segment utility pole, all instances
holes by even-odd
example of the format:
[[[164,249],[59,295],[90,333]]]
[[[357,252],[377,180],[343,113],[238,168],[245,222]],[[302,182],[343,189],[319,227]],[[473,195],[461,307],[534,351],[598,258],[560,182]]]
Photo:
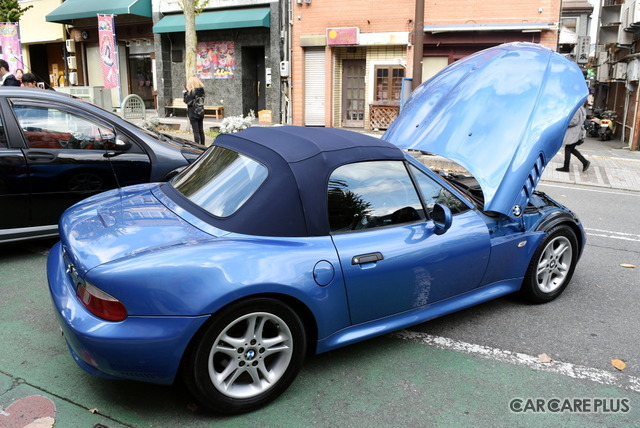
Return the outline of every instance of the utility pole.
[[[422,66],[423,54],[424,32],[424,0],[416,0],[413,39],[413,68],[412,89],[416,89],[422,82]]]

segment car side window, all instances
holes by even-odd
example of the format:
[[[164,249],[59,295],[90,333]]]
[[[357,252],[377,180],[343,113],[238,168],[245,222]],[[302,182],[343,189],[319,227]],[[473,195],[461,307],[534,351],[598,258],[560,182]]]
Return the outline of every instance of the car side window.
[[[2,119],[0,116],[0,149],[5,149],[8,147],[7,143],[5,130],[4,125],[2,121]]]
[[[371,161],[344,165],[336,169],[330,177],[328,187],[328,213],[331,232],[342,232],[383,227],[420,221],[426,219],[419,197],[403,161]]]
[[[411,164],[410,169],[417,183],[428,212],[429,218],[432,218],[432,214],[433,208],[436,203],[448,207],[454,215],[465,211],[469,210],[469,207],[452,193],[426,174]]]
[[[72,113],[54,108],[28,105],[14,105],[13,110],[23,132],[29,148],[52,149],[108,150],[115,148],[115,134],[114,130],[102,125],[97,124],[85,118]]]

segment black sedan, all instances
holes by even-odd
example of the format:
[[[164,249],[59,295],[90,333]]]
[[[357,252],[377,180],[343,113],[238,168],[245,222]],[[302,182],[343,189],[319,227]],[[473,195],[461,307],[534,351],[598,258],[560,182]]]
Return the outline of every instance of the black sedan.
[[[59,93],[37,89],[3,87],[0,91],[0,207],[0,243],[56,236],[58,219],[62,212],[77,201],[108,189],[145,182],[166,181],[196,159],[205,148],[165,134],[144,130],[92,104]]]

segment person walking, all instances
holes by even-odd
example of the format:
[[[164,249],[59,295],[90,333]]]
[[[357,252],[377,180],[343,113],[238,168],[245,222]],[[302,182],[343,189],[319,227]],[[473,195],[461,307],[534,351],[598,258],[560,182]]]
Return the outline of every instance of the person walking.
[[[187,114],[193,131],[195,143],[205,145],[205,138],[203,125],[204,113],[204,102],[205,96],[204,85],[197,76],[193,75],[187,80],[187,84],[183,93],[183,100],[187,106]]]
[[[20,86],[21,84],[19,80],[15,78],[15,77],[9,70],[9,65],[7,61],[3,59],[0,59],[0,80],[2,86]]]
[[[563,142],[565,155],[563,167],[559,168],[556,168],[556,171],[565,172],[569,172],[570,158],[572,154],[583,164],[583,172],[587,171],[591,163],[577,150],[577,146],[583,143],[586,136],[586,131],[584,127],[584,122],[586,118],[586,111],[583,105],[576,112],[570,122],[564,137]]]

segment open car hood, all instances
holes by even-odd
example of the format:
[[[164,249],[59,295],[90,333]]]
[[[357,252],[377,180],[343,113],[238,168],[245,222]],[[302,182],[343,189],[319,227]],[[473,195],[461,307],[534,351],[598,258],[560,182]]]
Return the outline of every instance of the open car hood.
[[[473,174],[483,190],[486,211],[498,212],[513,218],[521,215],[546,165],[561,147],[563,138],[573,114],[586,99],[588,91],[583,74],[576,64],[547,48],[531,43],[510,43],[487,49],[455,62],[421,85],[413,92],[399,116],[384,135],[384,139],[404,149],[414,149],[440,155],[456,162]]]

